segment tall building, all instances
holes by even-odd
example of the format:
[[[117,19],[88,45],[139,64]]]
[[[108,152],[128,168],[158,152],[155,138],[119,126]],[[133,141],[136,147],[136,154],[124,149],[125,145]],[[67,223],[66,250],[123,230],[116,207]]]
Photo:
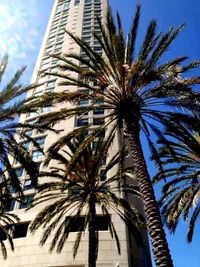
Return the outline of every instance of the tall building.
[[[59,63],[58,60],[49,56],[51,54],[57,54],[71,52],[82,53],[83,58],[85,56],[80,49],[65,32],[64,29],[68,29],[73,33],[81,37],[99,53],[103,53],[99,44],[93,37],[92,30],[99,32],[97,20],[97,15],[104,19],[108,5],[107,0],[55,0],[47,28],[38,57],[32,79],[32,82],[38,82],[43,84],[28,94],[38,96],[47,92],[69,90],[87,90],[83,88],[66,88],[57,84],[60,82],[52,75],[44,75],[44,71],[49,73],[55,72]],[[12,201],[7,209],[17,214],[21,218],[21,223],[16,226],[13,234],[15,247],[15,252],[8,252],[8,260],[2,261],[0,256],[0,266],[9,267],[80,267],[87,266],[87,245],[88,233],[86,232],[81,242],[76,258],[74,260],[72,254],[72,249],[76,235],[73,231],[69,237],[64,248],[60,254],[53,253],[49,254],[49,248],[50,240],[42,247],[38,246],[42,230],[37,231],[33,236],[28,230],[29,223],[34,218],[37,213],[37,208],[27,212],[25,210],[34,196],[35,192],[24,170],[19,166],[17,162],[14,162],[17,174],[21,180],[25,195],[25,199],[24,203]],[[121,255],[118,254],[115,242],[110,236],[108,229],[102,230],[99,235],[100,240],[99,245],[99,251],[97,265],[99,267],[147,267],[151,266],[148,244],[146,234],[143,233],[144,244],[141,247],[137,246],[134,240],[130,235],[125,225],[116,214],[111,214],[118,233],[121,245]],[[99,109],[95,114],[85,114],[81,117],[71,118],[65,122],[59,123],[56,127],[64,132],[70,131],[77,127],[91,123],[94,125],[100,125],[104,123],[103,117],[104,111]],[[32,136],[46,150],[52,142],[56,140],[57,135],[51,132],[40,132],[33,130],[25,133]],[[25,122],[34,123],[36,118],[41,114],[54,110],[61,109],[66,105],[64,104],[53,107],[48,103],[35,113],[31,113],[21,116],[20,121]],[[38,167],[42,168],[42,161],[43,155],[30,141],[23,144],[31,151],[33,159],[38,163]],[[117,137],[110,153],[114,153],[119,146]],[[78,103],[83,106],[88,104],[86,100]],[[141,208],[141,203],[134,203],[134,204]]]

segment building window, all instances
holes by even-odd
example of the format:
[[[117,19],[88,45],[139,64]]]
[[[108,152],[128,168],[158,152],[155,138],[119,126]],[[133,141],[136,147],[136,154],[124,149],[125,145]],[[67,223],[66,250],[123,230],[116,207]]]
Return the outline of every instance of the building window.
[[[96,104],[104,104],[104,99],[102,98],[100,98],[96,100]]]
[[[43,92],[41,91],[36,91],[38,92],[34,92],[34,96],[37,97],[41,95],[42,95]]]
[[[68,1],[67,3],[63,3],[63,10],[65,10],[69,8],[70,3]]]
[[[62,11],[62,5],[59,5],[57,8],[56,14]]]
[[[59,53],[61,50],[61,48],[55,48],[54,51],[55,53]]]
[[[84,18],[83,21],[84,26],[85,24],[86,23],[90,22],[91,24],[91,18],[87,19]]]
[[[35,124],[37,119],[36,118],[34,119],[30,119],[26,121],[28,123],[26,124],[34,125]]]
[[[25,196],[24,199],[20,204],[19,209],[24,209],[29,207],[32,202],[34,195],[27,195],[29,196]]]
[[[27,114],[27,117],[33,118],[31,117],[37,116],[37,112],[31,112]]]
[[[96,151],[98,146],[98,142],[94,142],[96,141],[92,142],[92,150],[95,151]]]
[[[94,3],[94,9],[97,10],[97,9],[101,10],[101,3]]]
[[[88,119],[77,119],[77,124],[78,128],[80,126],[87,126],[88,124]]]
[[[27,131],[25,131],[25,135],[30,136],[33,134],[33,131],[31,130]]]
[[[48,103],[41,109],[41,113],[43,113],[51,111],[51,105],[52,104]]]
[[[97,137],[99,137],[104,138],[105,136],[105,129],[103,129],[99,131],[98,132],[96,136]]]
[[[74,0],[74,5],[76,6],[80,4],[80,0]]]
[[[100,108],[96,108],[98,109],[93,110],[93,114],[95,115],[99,115],[104,114],[104,109]]]
[[[3,241],[7,239],[7,237],[5,233],[1,227],[0,230],[0,241]]]
[[[23,173],[23,168],[20,167],[15,169],[14,170],[17,177],[21,177]]]
[[[38,150],[34,150],[32,153],[32,159],[35,160],[33,159],[38,159],[42,157],[43,155],[42,151]]]
[[[53,92],[54,90],[54,88],[47,88],[46,87],[45,92],[50,93],[48,92]]]
[[[13,238],[22,238],[27,236],[28,229],[29,223],[21,223],[23,224],[19,224],[15,225],[15,227],[13,233]]]
[[[82,216],[77,218],[71,217],[67,217],[66,220],[68,224],[68,228],[70,232],[76,232],[83,231],[84,229],[84,224],[85,218]],[[109,217],[107,216],[99,216],[97,215],[95,219],[95,230],[98,231],[108,231]]]
[[[32,181],[30,180],[25,180],[23,190],[24,188],[24,191],[33,189],[34,188],[32,184]]]
[[[11,185],[9,185],[9,193],[12,194],[16,193],[16,188]],[[15,204],[14,205],[15,207]]]
[[[88,37],[84,37],[82,38],[84,42],[90,42],[91,37],[90,36]]]
[[[53,67],[49,68],[49,72],[54,73],[56,72],[57,74],[57,66],[51,66]]]
[[[89,100],[87,99],[82,99],[79,101],[79,105],[82,106],[88,106],[89,102]]]
[[[66,221],[68,224],[68,225],[70,232],[76,232],[83,231],[84,229],[84,218],[83,216],[81,217],[76,218],[72,217],[66,217]]]
[[[101,181],[105,181],[107,178],[105,170],[101,170],[100,173],[100,179]]]
[[[28,149],[29,149],[31,142],[26,142],[22,143],[23,148]]]
[[[98,51],[102,52],[102,48],[97,46],[95,46],[94,49],[95,52],[100,52]]]
[[[100,118],[93,118],[93,125],[103,125],[104,123],[104,119]]]
[[[8,200],[4,206],[4,209],[3,207],[4,212],[9,212],[14,210],[16,201],[12,199],[13,200]]]
[[[106,157],[102,159],[102,165],[106,165]]]
[[[39,137],[41,138],[36,138],[35,140],[39,146],[43,146],[45,142],[45,137]]]
[[[53,60],[51,63],[51,65],[57,65],[58,64],[58,60],[56,59],[57,60]],[[54,84],[54,86],[55,86],[55,85]],[[48,87],[48,86],[47,85],[47,87]]]
[[[47,83],[47,88],[54,88],[55,86],[55,81],[52,81]],[[57,61],[56,60],[56,62],[57,62]]]
[[[95,221],[95,230],[98,231],[108,231],[109,219],[109,217],[107,216],[96,216]]]

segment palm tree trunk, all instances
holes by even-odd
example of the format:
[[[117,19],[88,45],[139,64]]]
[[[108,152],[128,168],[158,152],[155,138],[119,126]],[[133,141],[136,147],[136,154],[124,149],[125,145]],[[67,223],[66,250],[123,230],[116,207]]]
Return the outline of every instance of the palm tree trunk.
[[[89,225],[88,227],[89,229],[89,238],[88,243],[89,241],[88,250],[88,267],[96,267],[96,242],[95,225],[95,219],[96,215],[95,204],[94,198],[93,200],[91,196],[89,205],[90,207]]]
[[[146,163],[142,149],[139,136],[139,131],[126,123],[127,130],[131,156],[132,157],[136,175],[143,201],[146,220],[147,226],[151,241],[154,255],[155,262],[157,267],[172,267],[173,263],[167,241],[166,236],[163,225],[158,206],[156,200],[154,191],[148,171]]]

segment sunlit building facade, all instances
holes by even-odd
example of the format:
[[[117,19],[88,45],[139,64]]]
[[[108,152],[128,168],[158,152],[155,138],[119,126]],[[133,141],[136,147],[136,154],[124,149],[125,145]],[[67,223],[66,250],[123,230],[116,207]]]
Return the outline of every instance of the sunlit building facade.
[[[38,96],[50,92],[60,92],[64,90],[72,91],[75,90],[88,90],[83,88],[67,88],[58,84],[60,82],[50,73],[56,71],[59,63],[58,60],[49,56],[51,54],[57,54],[70,52],[81,53],[83,57],[87,57],[80,49],[66,33],[64,29],[70,30],[73,33],[83,38],[85,42],[92,46],[97,53],[102,54],[101,48],[99,44],[92,35],[92,31],[100,33],[97,21],[97,15],[104,20],[108,5],[107,0],[55,0],[54,4],[35,67],[31,82],[37,82],[43,84],[31,92],[30,91],[29,96]],[[18,215],[22,222],[16,226],[13,234],[15,247],[15,252],[8,251],[8,259],[4,261],[0,259],[0,266],[7,267],[87,267],[88,251],[87,247],[88,233],[86,232],[81,242],[76,258],[74,260],[72,250],[76,235],[75,231],[71,233],[61,253],[49,253],[49,248],[50,240],[42,247],[39,245],[42,229],[38,231],[33,235],[29,232],[29,224],[38,212],[37,208],[26,212],[25,211],[35,194],[35,190],[25,172],[16,162],[14,162],[17,174],[23,186],[25,197],[25,201],[21,203],[13,201],[8,205],[8,210]],[[116,214],[111,214],[118,233],[121,245],[121,255],[118,254],[115,240],[111,238],[110,234],[106,226],[102,228],[99,234],[99,251],[97,263],[97,267],[150,267],[151,264],[146,233],[142,233],[143,239],[143,246],[137,246],[133,237],[131,237],[125,225]],[[77,127],[93,123],[94,126],[104,124],[104,111],[100,109],[93,113],[90,112],[80,117],[72,118],[56,125],[56,129],[62,130],[62,133],[68,132]],[[41,132],[35,130],[25,132],[35,139],[45,151],[58,137],[55,133],[49,132]],[[25,122],[34,123],[37,117],[50,111],[62,109],[67,103],[53,107],[48,103],[35,113],[31,113],[21,116],[20,121]],[[31,142],[27,142],[23,145],[31,151],[33,160],[37,162],[39,168],[43,168],[42,164],[43,154]],[[120,144],[117,137],[110,152],[111,155],[116,152]],[[142,209],[142,205],[137,200],[133,200],[134,205]],[[84,106],[89,104],[86,99],[78,104]],[[49,75],[43,73],[48,71]],[[23,140],[18,141],[23,143]],[[106,180],[106,177],[101,178]],[[106,160],[103,164],[105,166]]]

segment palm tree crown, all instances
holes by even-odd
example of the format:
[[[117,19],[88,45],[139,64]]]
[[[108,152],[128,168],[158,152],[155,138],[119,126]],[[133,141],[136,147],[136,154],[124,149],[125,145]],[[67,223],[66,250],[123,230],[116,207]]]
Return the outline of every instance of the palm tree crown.
[[[56,167],[52,167],[50,171],[46,172],[41,172],[41,176],[53,178],[53,181],[42,184],[39,189],[39,194],[34,200],[32,206],[38,205],[48,201],[46,208],[41,211],[32,222],[30,228],[33,233],[40,227],[44,227],[43,234],[40,243],[43,246],[53,231],[55,231],[51,243],[50,252],[56,247],[57,252],[61,251],[70,233],[74,228],[80,218],[82,218],[82,222],[77,229],[77,237],[74,246],[73,255],[76,256],[82,234],[88,225],[89,237],[89,258],[88,260],[89,266],[96,266],[96,260],[98,248],[98,235],[99,229],[96,227],[98,218],[103,218],[107,221],[111,236],[116,240],[118,251],[120,254],[120,241],[116,230],[112,220],[111,211],[118,214],[121,219],[127,224],[134,234],[136,241],[141,242],[140,234],[136,227],[145,223],[142,217],[121,195],[127,188],[121,187],[121,193],[119,193],[117,184],[119,169],[112,177],[105,179],[105,175],[119,162],[119,153],[113,156],[106,166],[102,170],[102,161],[105,157],[111,140],[104,140],[100,137],[97,142],[97,146],[95,150],[89,145],[82,153],[72,167],[70,161],[74,152],[78,149],[83,139],[78,138],[69,140],[61,145],[57,152],[51,150],[53,146],[48,149],[47,158],[45,162],[47,164],[53,160]],[[128,191],[140,196],[136,188],[130,186]],[[124,173],[120,171],[122,178]],[[101,211],[97,211],[99,207]],[[60,149],[63,145],[63,149]]]

